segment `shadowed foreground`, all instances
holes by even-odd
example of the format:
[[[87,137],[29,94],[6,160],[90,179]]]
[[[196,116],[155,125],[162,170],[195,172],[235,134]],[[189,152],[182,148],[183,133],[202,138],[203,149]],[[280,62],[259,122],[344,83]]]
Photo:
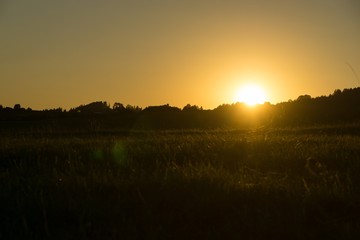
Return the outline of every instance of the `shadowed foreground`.
[[[289,131],[238,132],[234,131],[138,132],[120,135],[55,135],[38,132],[0,137],[0,239],[6,239],[163,239],[355,239],[360,236],[360,136],[328,134],[316,130],[302,131],[293,129]]]

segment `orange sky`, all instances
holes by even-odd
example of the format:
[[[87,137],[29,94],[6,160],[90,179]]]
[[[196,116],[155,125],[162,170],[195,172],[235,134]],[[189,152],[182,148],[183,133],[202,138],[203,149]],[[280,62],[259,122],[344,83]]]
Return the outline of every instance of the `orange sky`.
[[[232,103],[239,88],[246,83],[258,84],[265,90],[271,103],[294,99],[303,94],[314,96],[327,95],[338,89],[356,87],[360,84],[345,62],[349,62],[360,75],[360,0],[247,0],[242,1],[230,0],[158,0],[104,1],[86,0],[71,1],[25,0],[0,0],[0,105],[12,107],[16,103],[35,109],[63,107],[68,108],[96,101],[118,102],[142,106],[167,104],[182,107],[188,103],[210,108],[214,108],[223,103]]]

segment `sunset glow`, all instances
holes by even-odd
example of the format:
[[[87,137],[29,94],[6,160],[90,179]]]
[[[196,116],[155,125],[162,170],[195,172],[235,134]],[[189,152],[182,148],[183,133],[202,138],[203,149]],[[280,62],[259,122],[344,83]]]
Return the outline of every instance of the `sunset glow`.
[[[330,94],[336,89],[358,87],[359,81],[353,76],[360,73],[360,1],[351,0],[347,1],[332,0],[322,1],[239,1],[227,0],[217,1],[203,0],[165,1],[101,1],[89,0],[67,1],[36,1],[14,0],[0,2],[0,26],[2,33],[0,55],[0,105],[11,107],[18,103],[23,106],[38,109],[61,107],[67,109],[95,101],[119,102],[143,107],[167,104],[181,108],[190,103],[210,109],[234,100],[234,89],[245,83],[260,85],[266,93],[267,101],[274,104],[296,98],[301,95],[308,94],[314,97]],[[264,101],[263,93],[251,89],[239,94],[237,101],[244,101],[251,105]],[[264,76],[240,79],[249,73]]]
[[[239,90],[236,96],[236,101],[244,103],[250,106],[254,106],[258,104],[263,104],[266,100],[266,95],[262,88],[256,85],[246,85],[239,89]]]

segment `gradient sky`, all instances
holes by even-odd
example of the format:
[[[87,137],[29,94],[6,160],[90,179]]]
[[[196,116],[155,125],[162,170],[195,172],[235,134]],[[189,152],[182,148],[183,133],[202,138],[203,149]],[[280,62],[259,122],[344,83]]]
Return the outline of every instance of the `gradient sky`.
[[[0,105],[13,107],[18,102],[24,107],[36,109],[63,107],[68,108],[96,101],[118,102],[142,106],[167,104],[182,107],[188,103],[210,108],[214,108],[223,103],[232,103],[239,88],[246,83],[257,83],[267,92],[268,100],[273,103],[295,99],[300,95],[307,94],[314,96],[327,95],[338,89],[357,87],[360,83],[346,64],[348,61],[360,75],[360,0],[354,0],[167,0],[31,0],[0,0]]]

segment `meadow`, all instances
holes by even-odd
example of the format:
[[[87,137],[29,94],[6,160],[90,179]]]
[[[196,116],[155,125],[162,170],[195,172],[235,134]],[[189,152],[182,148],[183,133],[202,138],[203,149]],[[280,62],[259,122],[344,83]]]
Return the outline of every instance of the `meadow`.
[[[313,127],[306,128],[239,130],[207,130],[76,132],[59,132],[47,130],[8,133],[0,136],[0,239],[359,239],[360,234],[360,135],[355,131],[340,130],[336,127]]]

